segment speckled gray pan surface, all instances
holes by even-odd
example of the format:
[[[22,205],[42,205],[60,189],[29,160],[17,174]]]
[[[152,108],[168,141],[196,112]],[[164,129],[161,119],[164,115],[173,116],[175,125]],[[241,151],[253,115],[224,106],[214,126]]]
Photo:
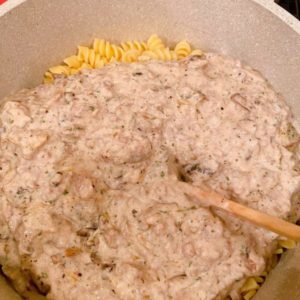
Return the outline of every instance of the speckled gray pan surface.
[[[286,100],[291,106],[296,117],[300,122],[300,49],[300,26],[298,21],[270,0],[253,1],[249,0],[139,0],[50,0],[36,0],[20,1],[9,0],[0,9],[0,98],[21,88],[34,86],[41,83],[43,73],[48,67],[59,63],[62,58],[74,52],[77,44],[89,44],[95,36],[117,41],[134,38],[143,39],[156,32],[171,44],[181,39],[186,39],[204,50],[217,51],[239,59],[259,70],[268,78],[275,88],[283,94]],[[290,252],[272,274],[262,290],[256,295],[255,300],[292,300],[300,299],[300,249]],[[0,300],[17,299],[5,292],[3,283],[0,279]]]

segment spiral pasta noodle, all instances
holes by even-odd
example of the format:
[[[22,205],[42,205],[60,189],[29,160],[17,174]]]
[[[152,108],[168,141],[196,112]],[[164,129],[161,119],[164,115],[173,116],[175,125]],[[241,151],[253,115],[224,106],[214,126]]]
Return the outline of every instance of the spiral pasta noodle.
[[[126,42],[122,42],[121,44],[121,48],[126,52],[131,50],[135,50],[136,51],[140,54],[147,50],[148,48],[148,47],[147,43],[143,42],[133,41],[128,41]]]
[[[192,52],[190,44],[187,41],[183,40],[176,44],[176,45],[174,49],[175,53],[177,54],[179,58],[183,58],[187,56]]]
[[[122,58],[122,62],[134,62],[138,60],[139,54],[138,50],[129,50],[125,52]]]
[[[68,67],[77,69],[78,67],[79,69],[82,63],[82,60],[77,56],[76,55],[72,55],[72,56],[65,58],[63,61]]]
[[[122,57],[123,56],[125,51],[122,48],[122,47],[112,44],[108,41],[103,40],[105,39],[98,40],[100,39],[95,39],[93,43],[93,49],[95,54],[99,54],[101,56],[99,57],[104,57],[108,60],[115,58],[116,61],[121,61]]]
[[[193,49],[187,41],[183,40],[176,44],[175,48],[173,49],[166,47],[159,35],[153,34],[145,41],[140,42],[136,40],[121,42],[120,45],[113,44],[106,40],[95,38],[91,47],[82,46],[78,46],[78,50],[76,55],[71,55],[63,60],[63,64],[49,68],[49,69],[44,75],[44,83],[52,83],[56,76],[67,76],[75,74],[84,69],[94,69],[103,67],[107,64],[117,62],[130,63],[138,61],[158,60],[165,61],[172,61],[179,60],[190,55],[202,56],[203,52],[198,49]]]
[[[177,60],[178,58],[178,57],[175,51],[172,51],[168,48],[164,48],[162,49],[156,49],[152,51],[148,50],[149,51],[144,51],[141,56],[140,55],[138,59],[139,61],[154,60],[159,60],[166,61]]]
[[[196,49],[194,50],[189,54],[192,56],[202,56],[203,54],[203,53],[200,49]]]
[[[165,48],[165,47],[161,39],[155,34],[154,34],[152,35],[151,35],[147,41],[147,45],[149,49],[150,50],[161,49]]]

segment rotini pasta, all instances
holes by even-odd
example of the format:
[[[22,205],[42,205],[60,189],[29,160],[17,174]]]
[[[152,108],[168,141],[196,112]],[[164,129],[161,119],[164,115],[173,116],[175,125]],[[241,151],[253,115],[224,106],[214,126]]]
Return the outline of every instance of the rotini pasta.
[[[175,51],[173,51],[168,48],[164,48],[162,49],[158,49],[154,50],[155,54],[157,55],[157,59],[162,60],[177,60],[178,58],[178,56]]]
[[[194,50],[189,54],[192,56],[202,56],[203,54],[203,53],[200,49],[196,49]]]
[[[75,55],[71,55],[73,56],[68,57],[62,61],[68,66],[68,67],[77,69],[80,68],[80,67],[82,63],[81,59],[79,59],[79,57]]]
[[[173,49],[166,47],[159,35],[153,34],[145,41],[141,42],[136,40],[123,42],[118,45],[113,44],[103,39],[94,39],[93,44],[91,48],[84,46],[78,46],[78,50],[77,55],[70,56],[63,60],[63,64],[61,65],[50,68],[44,75],[44,83],[51,83],[57,75],[66,76],[72,75],[77,73],[83,69],[101,68],[107,64],[115,62],[120,62],[129,63],[138,61],[157,60],[167,61],[178,60],[190,55],[202,56],[203,52],[198,49],[192,49],[189,43],[184,40],[176,44],[175,48]]]
[[[280,240],[279,242],[279,246],[285,249],[294,249],[296,246],[296,242],[292,240]]]
[[[128,41],[121,43],[121,45],[122,49],[126,52],[132,50],[136,50],[140,54],[147,50],[148,48],[147,44],[144,42],[141,43],[137,41]]]
[[[176,60],[178,59],[178,57],[175,51],[172,51],[168,48],[164,48],[162,49],[156,49],[152,51],[148,50],[149,51],[144,51],[141,56],[139,56],[138,60],[140,61],[144,61],[152,59],[165,61]]]
[[[54,79],[53,74],[51,72],[47,71],[46,73],[45,71],[44,78],[44,83],[51,83]]]
[[[256,290],[252,290],[248,292],[243,296],[244,300],[249,300],[256,294]]]
[[[98,40],[100,39],[95,39],[93,43],[93,49],[95,54],[99,54],[100,56],[105,58],[108,60],[112,59],[110,58],[115,58],[116,61],[121,61],[125,51],[119,46],[112,44],[108,41],[102,40],[104,39]]]
[[[92,69],[92,66],[89,64],[84,62],[78,70],[78,71],[84,69]]]
[[[104,65],[108,63],[108,60],[105,58],[100,58],[102,57],[98,54],[96,54],[94,68],[100,68],[104,66]]]
[[[70,75],[70,68],[68,66],[58,65],[60,66],[56,66],[49,68],[49,72],[53,74],[64,75],[68,75],[66,76]]]
[[[175,46],[174,50],[176,54],[177,54],[179,58],[183,58],[191,54],[192,51],[191,48],[190,44],[187,41],[183,40],[182,40]]]
[[[134,62],[138,60],[139,54],[138,50],[130,50],[125,52],[122,58],[122,62]]]
[[[151,50],[161,49],[165,48],[165,47],[161,39],[155,34],[154,34],[152,35],[151,35],[147,41],[147,45],[150,51]]]
[[[89,63],[90,49],[88,47],[82,46],[78,46],[78,51],[77,55],[78,59],[82,62]]]
[[[157,57],[157,56],[154,51],[146,50],[148,51],[144,51],[141,56],[138,57],[138,61],[145,61],[153,59],[153,60],[158,58]]]

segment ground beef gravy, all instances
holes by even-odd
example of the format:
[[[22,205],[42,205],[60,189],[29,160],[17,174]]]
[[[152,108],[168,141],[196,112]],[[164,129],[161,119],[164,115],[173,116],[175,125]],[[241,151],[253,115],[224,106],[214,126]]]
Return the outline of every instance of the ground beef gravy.
[[[237,284],[247,277],[262,273],[276,235],[221,212],[197,206],[194,201],[183,194],[170,174],[168,164],[170,155],[175,158],[185,180],[197,185],[203,182],[215,190],[253,208],[286,219],[291,211],[290,198],[300,183],[295,150],[298,136],[293,126],[290,110],[281,98],[259,73],[234,61],[215,54],[207,54],[200,58],[193,57],[177,62],[153,62],[110,65],[97,70],[86,70],[68,78],[58,78],[54,83],[23,91],[7,98],[1,108],[0,181],[0,263],[8,268],[19,269],[28,282],[23,284],[23,293],[32,284],[50,299],[69,300],[74,299],[179,300],[183,299],[196,300],[223,299],[228,293],[237,298]]]

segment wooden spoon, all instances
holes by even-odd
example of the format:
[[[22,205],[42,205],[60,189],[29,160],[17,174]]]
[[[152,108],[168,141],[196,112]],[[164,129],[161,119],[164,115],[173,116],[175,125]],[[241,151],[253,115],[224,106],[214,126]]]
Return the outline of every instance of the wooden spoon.
[[[300,242],[300,227],[294,224],[281,219],[256,210],[233,201],[228,199],[214,191],[205,186],[199,188],[185,182],[177,181],[176,185],[180,186],[184,193],[194,198],[201,206],[221,208],[221,209],[231,213],[256,225],[276,233],[280,235],[296,241]]]

